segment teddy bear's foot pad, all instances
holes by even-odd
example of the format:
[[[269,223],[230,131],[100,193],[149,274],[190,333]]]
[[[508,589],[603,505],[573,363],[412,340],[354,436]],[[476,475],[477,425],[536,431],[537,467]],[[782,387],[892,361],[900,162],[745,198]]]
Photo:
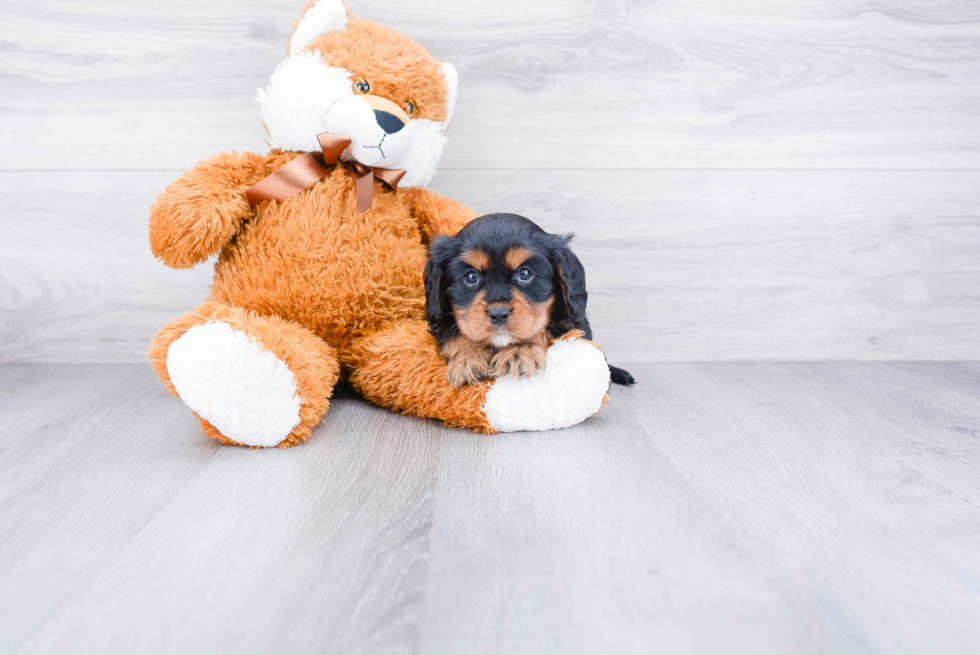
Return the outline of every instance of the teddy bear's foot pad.
[[[249,446],[272,447],[283,441],[300,422],[301,399],[297,391],[296,379],[286,364],[243,332],[219,321],[213,321],[192,328],[171,344],[166,361],[169,376],[180,398],[194,411],[232,441]]]
[[[580,423],[600,410],[610,384],[610,374],[606,360],[600,349],[588,342],[574,338],[556,341],[548,350],[546,370],[536,376],[524,378],[502,378],[495,381],[487,393],[484,410],[491,427],[500,432],[531,430],[547,430],[567,427]]]

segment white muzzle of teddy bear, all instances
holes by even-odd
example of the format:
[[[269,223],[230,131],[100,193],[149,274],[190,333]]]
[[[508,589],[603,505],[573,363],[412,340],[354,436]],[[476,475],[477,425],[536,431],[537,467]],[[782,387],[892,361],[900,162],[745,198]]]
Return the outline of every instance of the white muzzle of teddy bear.
[[[271,148],[294,151],[315,152],[319,150],[317,135],[327,131],[350,138],[353,142],[343,156],[344,160],[354,160],[368,166],[407,170],[402,186],[426,186],[436,172],[441,155],[447,142],[444,123],[423,118],[409,119],[403,128],[389,133],[383,126],[366,96],[353,93],[351,71],[326,65],[318,51],[304,50],[288,57],[275,70],[266,89],[259,89],[257,95]],[[451,90],[450,112],[455,102],[455,69],[444,63],[443,71]]]
[[[327,117],[327,131],[350,138],[352,142],[345,153],[344,159],[352,159],[367,166],[389,168],[402,168],[407,161],[414,142],[414,124],[406,116],[404,120],[395,114],[401,110],[390,101],[370,96],[352,95],[335,102]]]

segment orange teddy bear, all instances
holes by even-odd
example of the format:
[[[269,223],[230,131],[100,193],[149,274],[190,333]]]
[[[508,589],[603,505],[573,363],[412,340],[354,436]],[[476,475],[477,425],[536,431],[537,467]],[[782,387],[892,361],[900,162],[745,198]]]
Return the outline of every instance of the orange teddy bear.
[[[446,365],[425,321],[423,274],[428,242],[439,233],[454,234],[476,215],[469,209],[424,188],[436,171],[456,99],[457,75],[451,64],[438,62],[422,46],[390,28],[351,15],[341,0],[309,1],[292,35],[288,55],[258,96],[271,150],[266,155],[226,153],[200,163],[158,195],[150,215],[150,239],[153,253],[171,267],[188,268],[219,252],[210,299],[160,330],[148,353],[163,383],[196,413],[206,433],[224,442],[255,447],[291,446],[307,438],[328,407],[335,383],[342,375],[369,401],[395,410],[485,432],[564,427],[581,421],[600,410],[609,384],[609,371],[601,352],[591,343],[572,336],[550,346],[546,372],[532,378],[504,379],[454,389],[446,380]]]

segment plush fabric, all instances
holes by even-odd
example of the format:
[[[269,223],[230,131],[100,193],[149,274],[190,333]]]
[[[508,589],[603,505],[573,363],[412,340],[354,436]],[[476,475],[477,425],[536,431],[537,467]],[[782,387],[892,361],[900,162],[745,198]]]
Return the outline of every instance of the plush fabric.
[[[593,365],[603,357],[594,346],[573,336],[576,346],[552,346],[547,361],[566,377],[512,379],[495,394],[493,381],[454,388],[448,383],[446,365],[426,324],[423,276],[428,244],[437,234],[454,234],[476,214],[455,201],[421,188],[435,171],[445,140],[443,132],[456,100],[456,72],[407,37],[376,23],[351,16],[339,0],[308,4],[284,64],[277,69],[268,88],[258,93],[273,149],[266,154],[228,152],[201,162],[166,188],[151,208],[150,241],[153,253],[169,266],[186,269],[218,253],[210,299],[164,328],[153,341],[148,355],[167,390],[183,399],[198,416],[206,433],[222,441],[254,447],[291,446],[307,438],[327,409],[336,381],[345,377],[367,400],[395,410],[483,432],[560,427],[580,421],[600,409],[608,383],[608,370]],[[407,156],[384,166],[408,170],[397,191],[376,180],[373,207],[359,214],[354,177],[342,164],[295,196],[250,207],[245,191],[315,145],[317,132],[326,130],[334,105],[355,102],[359,80],[370,83],[370,94],[416,109],[403,129],[383,136],[395,138],[403,131],[412,139]],[[359,127],[343,157],[358,160]],[[378,123],[366,126],[363,134],[384,134]],[[374,112],[360,112],[374,122]]]

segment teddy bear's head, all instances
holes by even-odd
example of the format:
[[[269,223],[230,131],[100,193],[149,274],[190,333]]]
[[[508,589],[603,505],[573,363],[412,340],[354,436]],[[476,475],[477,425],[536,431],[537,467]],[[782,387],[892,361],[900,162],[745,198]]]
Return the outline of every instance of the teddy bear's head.
[[[401,184],[408,186],[425,186],[434,174],[446,142],[444,132],[449,123],[456,100],[457,74],[452,64],[440,62],[418,43],[391,28],[350,15],[342,0],[310,0],[291,37],[287,57],[275,70],[266,89],[259,89],[258,97],[270,147],[294,151],[319,151],[317,135],[327,131],[352,139],[343,156],[369,166],[407,170]]]

